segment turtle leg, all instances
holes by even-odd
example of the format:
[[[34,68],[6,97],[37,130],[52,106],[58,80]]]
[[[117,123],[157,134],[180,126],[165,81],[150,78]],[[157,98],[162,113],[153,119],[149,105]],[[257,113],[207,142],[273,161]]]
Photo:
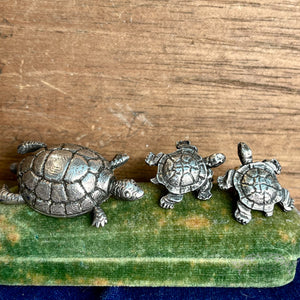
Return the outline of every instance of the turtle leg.
[[[150,152],[147,156],[145,160],[146,163],[150,166],[158,165],[159,160],[161,159],[164,154],[161,152],[156,155],[151,152]],[[159,183],[156,177],[153,178],[149,180],[151,181],[151,182],[155,184],[159,184]]]
[[[94,226],[98,228],[101,226],[102,227],[104,227],[107,222],[107,217],[104,211],[98,206],[96,207],[94,207],[93,213],[94,213],[92,226]]]
[[[284,211],[289,211],[293,210],[294,206],[294,200],[291,198],[288,190],[283,188],[282,190],[283,192],[282,200],[279,203]]]
[[[145,161],[148,165],[152,166],[157,165],[159,161],[164,154],[163,153],[159,153],[156,155],[151,152],[150,152],[146,158]]]
[[[179,194],[168,193],[168,194],[161,198],[160,201],[160,206],[163,208],[168,209],[172,209],[174,208],[174,204],[177,203],[181,202],[183,198],[183,195],[181,194],[177,195]]]
[[[234,215],[237,221],[244,225],[250,222],[252,218],[251,213],[251,209],[242,204],[239,200],[237,203],[237,208]]]
[[[7,204],[24,204],[25,202],[23,198],[20,194],[17,194],[11,193],[6,185],[3,185],[2,189],[0,191],[0,203]]]
[[[129,160],[129,156],[126,154],[118,154],[112,159],[114,160],[110,161],[110,167],[113,169],[115,169],[123,165]]]
[[[266,217],[269,217],[273,215],[274,205],[275,204],[272,204],[265,206],[264,211]]]
[[[46,148],[47,146],[47,145],[41,142],[33,141],[26,141],[19,145],[17,150],[19,154],[25,154],[31,152],[33,152],[41,148]]]
[[[231,189],[229,188],[233,187],[233,178],[235,171],[236,170],[228,170],[224,176],[219,176],[217,180],[219,188],[224,190]]]
[[[202,187],[198,190],[198,193],[197,198],[201,200],[207,200],[211,198],[212,196],[211,190],[213,186],[212,181],[213,172],[209,169],[208,170],[208,175],[206,179],[206,181]]]

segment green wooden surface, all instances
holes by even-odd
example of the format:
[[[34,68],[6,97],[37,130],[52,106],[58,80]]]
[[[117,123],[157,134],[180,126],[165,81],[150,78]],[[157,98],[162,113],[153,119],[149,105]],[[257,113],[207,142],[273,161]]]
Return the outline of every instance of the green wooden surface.
[[[297,260],[300,256],[300,218],[296,210],[286,213],[282,212],[280,208],[276,206],[273,217],[267,218],[260,212],[253,212],[253,220],[247,225],[243,226],[234,220],[235,199],[232,194],[222,191],[214,186],[212,199],[205,201],[199,201],[191,194],[187,194],[181,203],[177,204],[173,210],[162,210],[158,204],[159,197],[165,193],[164,189],[149,183],[143,183],[145,195],[143,199],[133,202],[128,202],[111,199],[102,205],[108,217],[108,224],[103,228],[98,229],[91,226],[91,214],[69,219],[57,219],[41,215],[24,205],[16,206],[0,205],[0,284],[29,285],[111,285],[144,286],[246,286],[264,287],[285,285],[294,278]]]

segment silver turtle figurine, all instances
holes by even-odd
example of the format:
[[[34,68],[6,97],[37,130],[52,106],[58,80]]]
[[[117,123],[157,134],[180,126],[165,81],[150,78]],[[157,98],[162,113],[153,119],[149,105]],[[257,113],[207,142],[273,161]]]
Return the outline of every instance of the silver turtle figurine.
[[[203,159],[198,153],[198,150],[196,146],[191,145],[190,141],[179,141],[176,145],[177,151],[169,154],[160,153],[156,155],[150,152],[145,161],[149,166],[158,165],[157,176],[150,181],[155,184],[163,184],[168,189],[169,193],[160,199],[160,207],[167,209],[174,209],[174,204],[181,201],[185,193],[192,191],[197,191],[198,193],[197,198],[203,200],[211,198],[212,179],[213,173],[210,168],[218,166],[225,162],[226,157],[221,153],[213,154]]]
[[[116,180],[113,173],[114,169],[121,166],[128,161],[129,157],[125,154],[117,154],[112,161],[108,161],[98,153],[82,146],[71,144],[62,144],[48,149],[45,143],[27,141],[18,146],[18,153],[23,154],[38,151],[23,159],[18,166],[15,163],[11,169],[18,175],[19,190],[19,194],[10,193],[5,185],[0,191],[0,202],[7,204],[21,204],[25,203],[35,210],[43,214],[54,217],[75,217],[89,212],[93,210],[94,216],[92,225],[97,227],[104,226],[107,222],[107,216],[99,206],[112,195],[125,200],[135,200],[141,198],[145,192],[132,180]]]
[[[238,155],[242,164],[240,168],[236,170],[228,170],[226,174],[217,178],[218,184],[221,189],[229,189],[234,187],[238,193],[239,197],[237,204],[237,208],[235,212],[235,219],[242,224],[246,224],[250,222],[252,218],[251,214],[251,210],[263,211],[268,217],[273,215],[273,211],[275,203],[279,203],[284,211],[291,211],[294,207],[294,201],[290,196],[288,190],[282,188],[277,179],[276,174],[280,174],[281,170],[281,166],[276,159],[264,160],[261,162],[253,162],[252,152],[248,145],[242,142],[238,143]]]

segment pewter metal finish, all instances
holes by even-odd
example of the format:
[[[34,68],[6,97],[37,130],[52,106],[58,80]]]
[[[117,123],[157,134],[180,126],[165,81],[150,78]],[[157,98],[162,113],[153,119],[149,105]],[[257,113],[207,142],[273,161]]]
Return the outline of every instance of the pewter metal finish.
[[[84,214],[93,210],[97,207],[94,217],[93,225],[97,227],[106,225],[107,219],[105,214],[99,205],[108,199],[111,194],[122,199],[129,200],[135,200],[143,197],[143,192],[139,186],[132,180],[116,180],[112,170],[122,165],[130,158],[125,154],[119,154],[110,162],[96,152],[82,146],[71,144],[63,144],[49,148],[43,143],[29,141],[31,142],[25,142],[18,147],[18,151],[23,154],[36,151],[22,160],[19,165],[17,173],[19,185],[20,194],[14,194],[9,192],[5,185],[0,191],[0,201],[7,204],[26,203],[35,210],[46,215],[56,217],[72,217]]]
[[[198,154],[198,150],[196,146],[191,145],[189,141],[179,141],[176,146],[178,151],[168,154],[160,153],[156,155],[150,152],[146,159],[146,163],[151,166],[156,165],[158,166],[157,175],[151,181],[156,184],[160,183],[168,189],[169,193],[160,199],[160,206],[164,208],[173,208],[175,203],[177,203],[181,201],[185,193],[193,191],[198,191],[198,199],[205,200],[209,199],[211,197],[212,179],[213,173],[210,168],[219,166],[221,164],[225,161],[225,156],[220,153],[214,154],[208,157],[203,158]]]
[[[225,176],[220,176],[218,179],[218,184],[221,189],[227,189],[234,187],[238,193],[239,199],[235,213],[236,220],[242,224],[246,224],[250,222],[251,218],[251,210],[263,211],[266,216],[272,216],[275,203],[280,203],[284,211],[288,211],[292,210],[294,206],[294,202],[286,189],[282,188],[277,179],[276,174],[279,174],[281,170],[281,166],[277,160],[265,160],[261,162],[253,162],[252,157],[252,153],[249,147],[244,143],[238,143],[238,153],[242,166],[237,170],[228,170]]]

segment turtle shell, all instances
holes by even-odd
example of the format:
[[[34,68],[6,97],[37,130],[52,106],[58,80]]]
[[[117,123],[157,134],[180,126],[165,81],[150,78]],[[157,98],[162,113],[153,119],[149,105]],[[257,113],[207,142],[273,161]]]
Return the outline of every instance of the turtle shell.
[[[182,148],[170,154],[165,154],[161,159],[158,164],[157,178],[158,182],[166,186],[166,187],[171,193],[178,194],[183,194],[198,189],[205,181],[207,177],[207,168],[202,158],[194,149],[188,148]]]
[[[264,211],[265,206],[276,203],[280,201],[282,197],[282,189],[273,170],[269,166],[262,162],[258,162],[254,163],[246,164],[236,171],[233,180],[234,185],[239,194],[240,201],[249,208],[256,210]]]
[[[44,148],[29,156],[22,160],[19,165],[18,174],[18,180],[21,194],[27,204],[37,211],[44,214],[56,217],[70,217],[83,214],[92,210],[95,205],[105,201],[108,197],[108,185],[113,174],[109,166],[109,162],[97,153],[87,148],[78,145],[68,144],[63,144],[56,147],[50,148]]]

